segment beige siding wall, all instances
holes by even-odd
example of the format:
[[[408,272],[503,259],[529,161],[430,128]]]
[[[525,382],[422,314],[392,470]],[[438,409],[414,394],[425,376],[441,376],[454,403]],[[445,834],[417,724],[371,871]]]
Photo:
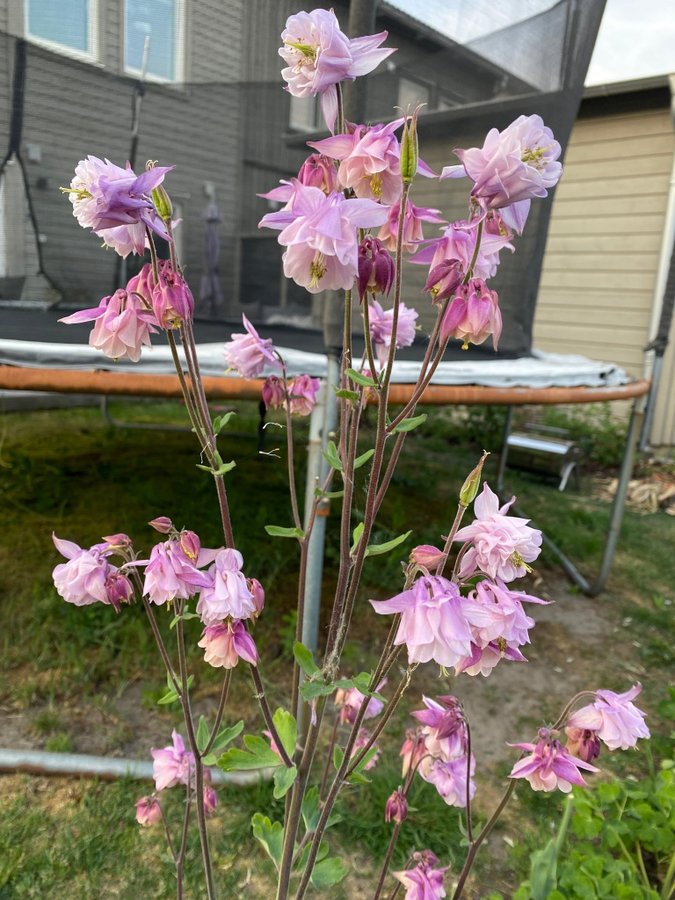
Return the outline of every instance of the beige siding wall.
[[[534,346],[548,351],[575,353],[616,362],[635,376],[643,374],[643,348],[650,338],[650,325],[675,143],[669,108],[579,119],[575,125],[568,148],[564,174],[555,198],[541,281],[534,330]],[[675,373],[671,362],[662,387],[659,417],[654,428],[661,433],[664,417],[670,417],[672,433],[675,422],[675,399],[666,378]]]

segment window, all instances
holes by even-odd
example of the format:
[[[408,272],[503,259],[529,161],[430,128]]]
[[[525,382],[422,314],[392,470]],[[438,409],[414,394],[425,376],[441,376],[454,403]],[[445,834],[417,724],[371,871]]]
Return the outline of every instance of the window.
[[[148,54],[146,74],[150,79],[168,82],[178,82],[183,80],[183,0],[126,0],[124,23],[125,71],[139,75],[143,70],[145,41],[148,37]]]
[[[95,6],[93,0],[61,0],[57,3],[52,0],[25,0],[25,34],[27,38],[57,51],[88,59],[95,58]]]
[[[315,131],[319,126],[317,123],[317,110],[318,104],[315,97],[297,97],[290,94],[290,117],[289,124],[291,129],[295,131]]]

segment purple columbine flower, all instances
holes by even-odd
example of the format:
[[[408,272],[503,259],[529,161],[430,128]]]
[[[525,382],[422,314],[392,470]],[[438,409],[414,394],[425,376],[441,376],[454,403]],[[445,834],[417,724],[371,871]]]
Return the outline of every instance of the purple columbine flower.
[[[156,790],[160,791],[173,786],[179,783],[188,784],[194,769],[194,755],[186,749],[183,737],[174,729],[172,735],[172,745],[159,749],[152,748],[151,753],[153,760],[153,775],[155,782]]]
[[[89,321],[96,322],[89,338],[89,345],[100,350],[107,356],[113,359],[127,359],[136,363],[140,358],[143,346],[150,346],[150,334],[156,332],[157,321],[153,312],[146,307],[137,295],[120,289],[112,295],[103,298],[97,307],[79,311],[58,320],[65,324],[77,324]]]
[[[254,618],[257,618],[262,613],[265,603],[265,592],[263,587],[257,578],[247,578],[247,586],[252,595],[253,603],[255,609]]]
[[[394,313],[393,309],[384,310],[378,302],[374,300],[369,303],[369,328],[370,336],[374,344],[379,364],[384,367],[387,361],[391,344],[394,339]],[[395,340],[395,345],[397,349],[410,346],[414,343],[418,314],[415,309],[407,307],[402,301],[399,306]]]
[[[317,9],[308,13],[303,11],[289,17],[281,37],[283,44],[278,53],[287,65],[280,73],[287,84],[287,90],[296,97],[307,97],[320,96],[322,109],[329,131],[333,131],[337,114],[337,84],[345,80],[353,80],[358,76],[368,74],[395,50],[379,47],[387,37],[387,31],[350,40],[340,29],[338,21],[332,10]]]
[[[641,693],[642,686],[638,683],[624,693],[620,694],[607,690],[596,691],[594,703],[574,712],[567,721],[567,726],[596,732],[598,738],[604,742],[610,750],[634,748],[639,738],[650,738],[650,732],[644,721],[645,714],[631,702]]]
[[[235,333],[231,335],[232,341],[225,344],[225,357],[228,368],[245,378],[254,378],[260,376],[266,366],[280,368],[281,364],[275,355],[272,339],[262,339],[247,317],[242,314],[243,323],[247,334]]]
[[[206,564],[211,552],[205,551],[203,557],[198,560],[189,559],[179,540],[168,540],[153,547],[148,561],[138,561],[146,564],[143,592],[147,595],[151,603],[161,605],[176,598],[187,599],[195,594],[199,589],[212,585],[212,578],[206,573],[199,570],[196,563]]]
[[[456,259],[445,259],[430,269],[425,284],[424,291],[431,294],[432,303],[439,303],[443,300],[453,296],[462,283],[465,274],[461,262]]]
[[[361,241],[358,250],[358,284],[360,297],[362,300],[367,293],[388,295],[393,284],[395,272],[395,266],[392,257],[379,240],[368,236]]]
[[[152,291],[151,300],[156,320],[163,329],[174,329],[180,327],[183,322],[192,320],[194,309],[194,298],[187,283],[180,273],[176,272],[170,265],[162,267],[159,273],[157,283]]]
[[[409,663],[435,661],[440,665],[446,667],[454,666],[461,658],[470,654],[471,638],[470,627],[463,613],[462,601],[457,584],[439,576],[425,576],[418,579],[411,588],[386,601],[369,601],[378,614],[401,613],[401,622],[393,644],[407,646]]]
[[[600,740],[596,731],[576,727],[568,725],[565,729],[565,733],[567,738],[566,747],[567,752],[571,755],[586,762],[591,762],[599,756],[600,752]]]
[[[413,255],[424,238],[421,223],[426,222],[445,225],[446,221],[441,215],[439,209],[415,206],[412,202],[407,202],[404,220],[402,250]],[[377,237],[389,251],[395,252],[397,245],[398,223],[400,208],[400,202],[390,208],[388,217],[378,233]]]
[[[159,801],[156,797],[144,796],[139,799],[136,804],[136,819],[139,824],[143,826],[150,826],[159,823],[162,818],[162,814]]]
[[[286,391],[283,379],[275,375],[270,375],[265,380],[262,390],[262,399],[267,409],[281,409],[285,407],[286,399]]]
[[[227,622],[208,626],[204,629],[198,645],[205,650],[204,660],[213,667],[234,668],[241,658],[252,665],[257,665],[258,655],[254,640],[248,632],[243,622],[228,620]]]
[[[413,857],[416,863],[413,868],[393,873],[394,877],[404,886],[405,890],[404,900],[441,900],[447,896],[443,885],[444,875],[448,867],[438,867],[438,858],[429,850],[417,853]]]
[[[536,744],[530,743],[517,743],[510,746],[531,752],[513,766],[509,778],[525,778],[530,784],[533,790],[549,792],[558,789],[565,793],[569,793],[574,785],[587,787],[579,769],[594,772],[600,771],[586,761],[571,756],[568,752],[548,729],[542,728],[539,733],[539,740]]]
[[[208,816],[213,814],[216,810],[218,805],[218,797],[214,788],[209,785],[206,785],[203,790],[203,797],[205,814]]]
[[[248,586],[246,577],[242,571],[243,557],[239,551],[227,548],[218,551],[213,565],[208,569],[208,581],[201,589],[196,611],[205,625],[214,625],[229,616],[238,620],[251,618],[256,615],[256,607],[252,593]]]
[[[462,341],[462,350],[468,349],[470,343],[477,345],[482,344],[491,334],[494,351],[496,351],[502,328],[502,319],[497,293],[489,289],[483,280],[475,278],[460,287],[448,306],[441,323],[440,340],[446,340],[453,337]]]
[[[107,543],[94,545],[88,549],[83,549],[73,542],[61,539],[53,534],[52,538],[56,549],[69,561],[57,565],[53,571],[53,581],[58,594],[67,602],[79,606],[89,605],[98,602],[113,606],[118,612],[120,602],[128,602],[133,592],[130,582],[117,568],[109,563],[106,557],[112,550]]]
[[[364,694],[356,688],[352,687],[347,689],[337,688],[334,702],[339,711],[339,722],[353,724],[365,698]],[[380,714],[384,706],[384,702],[372,696],[367,705],[364,719],[372,718]],[[387,682],[386,677],[377,685],[376,692],[380,692]]]
[[[489,214],[485,218],[483,232],[478,253],[474,259],[477,237],[477,221],[471,222],[464,220],[455,221],[444,229],[441,237],[426,241],[410,260],[415,264],[429,264],[432,271],[446,262],[456,260],[460,263],[463,272],[467,272],[472,262],[474,263],[472,273],[476,277],[486,279],[494,277],[498,269],[500,251],[505,248],[513,251],[514,247],[510,242],[512,235],[507,229],[496,229],[495,224],[496,220]],[[427,285],[431,280],[431,271],[427,280]]]
[[[447,805],[464,808],[467,802],[467,773],[469,777],[469,798],[472,799],[475,794],[475,785],[472,779],[475,772],[475,759],[472,753],[468,766],[466,755],[456,757],[450,760],[427,757],[422,760],[418,770],[421,777],[429,783],[433,784],[439,794]]]
[[[321,385],[320,380],[306,374],[302,374],[294,378],[288,385],[288,392],[290,404],[290,410],[291,414],[303,416],[310,415],[316,403],[316,397]]]
[[[284,274],[313,294],[325,290],[351,289],[358,272],[357,229],[380,225],[387,217],[388,209],[368,199],[345,199],[341,193],[326,195],[318,188],[304,186],[294,179],[293,192],[285,209],[264,215],[258,227],[269,227],[280,231],[278,242],[287,248],[283,255]]]
[[[123,257],[132,252],[141,255],[145,252],[146,226],[166,238],[166,229],[155,210],[151,195],[153,189],[161,184],[165,176],[173,167],[151,167],[138,176],[129,165],[123,169],[106,159],[102,160],[91,155],[78,163],[68,192],[73,208],[73,213],[82,227],[90,228]]]
[[[539,115],[526,116],[522,115],[504,130],[490,129],[482,147],[455,151],[461,162],[461,166],[444,167],[441,178],[466,174],[475,182],[471,193],[484,209],[502,209],[517,203],[527,203],[534,198],[547,196],[547,190],[557,184],[562,172],[562,167],[558,160],[562,149]],[[520,219],[528,214],[526,208],[522,206],[518,213]]]
[[[438,702],[423,695],[423,699],[426,709],[410,713],[422,726],[421,734],[424,738],[425,752],[433,757],[449,761],[466,755],[467,737],[465,718],[460,701],[456,697],[449,695],[438,697]]]
[[[423,727],[419,727],[415,729],[406,729],[406,735],[399,754],[402,758],[402,777],[405,778],[412,768],[416,768],[423,758],[427,753],[425,745],[425,736]]]
[[[500,507],[498,497],[485,482],[482,492],[474,502],[475,521],[456,532],[455,541],[472,543],[463,557],[459,573],[460,578],[469,577],[477,568],[492,578],[508,582],[524,576],[531,568],[527,564],[535,560],[541,551],[542,536],[540,531],[526,525],[530,520],[506,515],[509,508],[515,501],[515,497]]]
[[[328,195],[340,189],[334,162],[323,154],[311,154],[305,161],[299,170],[297,178],[301,184],[319,188],[324,194]]]

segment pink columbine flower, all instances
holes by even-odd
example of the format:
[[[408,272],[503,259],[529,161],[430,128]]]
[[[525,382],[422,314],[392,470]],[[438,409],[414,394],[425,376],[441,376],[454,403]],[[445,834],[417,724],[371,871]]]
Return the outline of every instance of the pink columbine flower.
[[[400,786],[396,791],[393,792],[387,800],[385,806],[385,822],[392,822],[400,824],[407,818],[408,806],[406,797]]]
[[[52,534],[55,547],[68,562],[56,565],[53,571],[53,581],[58,594],[67,602],[79,606],[89,605],[98,602],[113,606],[118,612],[120,601],[128,602],[133,590],[127,578],[106,560],[110,548],[106,543],[94,545],[88,549],[83,549],[73,542],[61,539]]]
[[[444,259],[439,264],[432,267],[429,271],[424,287],[424,291],[431,294],[432,303],[439,303],[443,300],[453,296],[462,283],[464,276],[464,270],[460,261],[456,259]]]
[[[136,804],[136,819],[139,824],[143,826],[150,826],[159,823],[162,818],[161,808],[158,799],[154,797],[144,796],[139,799]]]
[[[650,738],[650,732],[644,721],[645,714],[631,702],[641,693],[642,686],[638,683],[624,693],[620,694],[607,690],[596,691],[594,703],[572,713],[567,722],[568,727],[587,729],[596,733],[598,738],[604,742],[610,750],[633,748],[639,738]]]
[[[395,50],[379,47],[387,37],[387,31],[350,40],[340,29],[337,18],[332,11],[317,9],[308,13],[303,11],[289,17],[281,37],[283,45],[278,52],[287,65],[280,71],[290,93],[298,97],[320,96],[323,113],[328,128],[332,133],[337,115],[337,84],[345,80],[353,80],[358,76],[368,74]]]
[[[473,261],[472,276],[488,280],[496,274],[500,260],[499,255],[502,249],[515,250],[511,242],[512,234],[505,228],[497,228],[494,214],[490,213],[485,218],[483,231],[478,252],[474,259],[478,234],[476,221],[471,222],[464,220],[455,221],[445,228],[441,237],[426,241],[410,260],[415,264],[429,264],[431,270],[427,279],[428,289],[433,287],[431,272],[438,267],[449,262],[457,261],[465,274]],[[440,271],[435,276],[443,275]]]
[[[451,667],[470,653],[471,631],[462,609],[462,599],[456,584],[439,576],[425,576],[418,579],[411,588],[386,601],[369,601],[378,614],[401,613],[401,622],[394,641],[396,645],[407,644],[409,662],[427,662],[432,659],[442,666]]]
[[[288,392],[290,403],[290,410],[291,414],[303,416],[310,415],[316,403],[316,397],[321,385],[320,380],[305,374],[296,377],[289,383]]]
[[[152,305],[152,295],[155,283],[153,269],[151,263],[145,263],[137,274],[127,281],[126,289],[127,293],[134,293],[139,295],[145,302],[148,307]],[[158,272],[163,272],[165,268],[170,267],[170,260],[158,260]]]
[[[425,745],[425,739],[424,730],[421,726],[414,730],[410,729],[406,729],[406,735],[399,754],[402,758],[402,777],[405,778],[411,770],[416,768],[427,752]]]
[[[367,199],[345,199],[341,193],[333,193],[327,196],[318,188],[304,186],[294,180],[294,191],[286,209],[267,214],[260,220],[259,227],[268,227],[279,230],[279,243],[287,248],[283,255],[284,274],[312,293],[328,290],[351,289],[358,272],[357,229],[380,225],[387,217],[387,208]]]
[[[558,789],[565,793],[569,793],[574,785],[587,786],[579,770],[583,769],[592,772],[600,771],[586,761],[571,756],[568,752],[552,734],[548,729],[542,728],[539,733],[539,740],[536,744],[530,743],[520,743],[509,745],[531,752],[515,764],[509,776],[513,778],[525,778],[530,784],[533,790],[549,792]]]
[[[424,739],[425,754],[447,761],[465,756],[467,745],[466,721],[460,701],[455,696],[447,695],[439,697],[437,702],[423,695],[423,699],[426,709],[411,712],[412,716],[420,722],[422,727],[421,733]]]
[[[359,294],[362,300],[366,293],[388,295],[393,284],[395,272],[395,266],[392,257],[379,240],[368,236],[361,241],[358,250],[358,278]]]
[[[353,724],[366,696],[356,688],[352,687],[347,689],[337,688],[334,702],[339,711],[339,722]],[[380,714],[384,706],[384,702],[372,696],[367,704],[364,719],[372,718]],[[377,685],[376,692],[380,692],[387,682],[386,677]]]
[[[243,622],[228,620],[228,622],[207,626],[204,630],[198,645],[205,650],[204,660],[214,667],[235,668],[240,658],[253,665],[257,665],[258,656],[255,642],[247,630]]]
[[[494,128],[489,131],[482,148],[455,151],[461,162],[461,166],[444,167],[440,177],[455,177],[461,169],[475,182],[470,194],[486,209],[501,209],[517,203],[529,202],[533,198],[547,196],[547,189],[556,185],[562,173],[562,167],[558,160],[562,149],[539,115],[526,116],[522,115],[501,132]]]
[[[150,346],[150,334],[157,330],[152,326],[157,324],[154,313],[146,308],[137,295],[130,294],[123,290],[117,290],[113,295],[103,298],[97,307],[79,311],[58,320],[65,324],[77,324],[89,321],[96,322],[89,338],[89,345],[100,350],[107,356],[113,359],[127,359],[136,363],[140,358],[143,346]]]
[[[160,185],[166,175],[173,167],[153,167],[138,175],[128,165],[123,169],[106,159],[102,160],[91,155],[78,163],[68,192],[73,208],[73,214],[83,228],[90,228],[123,257],[132,252],[140,255],[144,253],[146,241],[146,226],[166,238],[166,230],[155,210],[151,195],[152,190]]]
[[[592,730],[579,728],[568,725],[565,729],[565,733],[567,738],[566,749],[569,754],[586,762],[591,762],[599,756],[600,752],[600,741],[596,732]]]
[[[147,595],[151,603],[161,605],[176,598],[187,599],[195,594],[199,589],[212,585],[212,579],[205,572],[199,571],[196,562],[187,555],[179,540],[170,540],[154,546],[146,566],[143,593]]]
[[[394,309],[385,310],[376,300],[369,302],[369,332],[374,344],[379,364],[383,367],[387,361],[391,344],[394,337],[393,331],[394,325]],[[395,345],[397,349],[410,346],[414,343],[418,314],[416,310],[408,307],[401,302],[399,306],[395,340]]]
[[[504,641],[494,641],[480,647],[472,642],[471,649],[471,655],[461,659],[454,667],[456,676],[463,673],[472,676],[481,675],[486,678],[501,660],[505,660],[520,662],[527,662],[527,660],[517,647],[506,645]]]
[[[153,760],[153,775],[155,782],[156,790],[160,791],[180,783],[187,784],[194,768],[194,755],[186,749],[183,737],[174,729],[172,735],[172,745],[159,749],[151,749]]]
[[[194,298],[184,278],[169,265],[164,267],[159,273],[158,281],[152,292],[152,307],[157,321],[162,328],[169,329],[178,328],[183,322],[192,320],[194,309]]]
[[[472,542],[462,559],[459,574],[459,578],[466,578],[478,568],[492,578],[499,578],[506,583],[523,576],[531,569],[527,564],[537,559],[541,550],[542,536],[540,531],[526,525],[529,520],[505,515],[515,501],[515,497],[500,507],[498,497],[485,482],[482,492],[477,498],[474,504],[475,521],[457,532],[454,541]]]
[[[284,407],[286,402],[286,391],[283,379],[271,374],[265,380],[262,390],[262,399],[267,409],[279,409]]]
[[[419,244],[423,239],[422,222],[445,224],[446,220],[442,218],[438,209],[417,206],[407,201],[404,220],[402,252],[415,253]],[[389,251],[395,252],[397,245],[398,223],[400,208],[400,202],[390,208],[388,217],[378,233],[377,237]]]
[[[265,603],[265,592],[261,583],[255,578],[247,578],[247,586],[252,595],[252,599],[255,610],[254,617],[258,616],[262,613]]]
[[[429,783],[433,784],[439,794],[447,805],[464,808],[467,802],[467,775],[469,775],[469,800],[475,795],[475,785],[472,779],[475,772],[475,758],[472,754],[468,765],[466,755],[447,760],[428,757],[422,760],[418,770],[421,777]]]
[[[242,571],[243,557],[239,551],[230,548],[218,550],[213,565],[209,568],[207,583],[201,587],[200,595],[196,610],[205,625],[214,625],[227,617],[239,620],[256,616],[256,608],[252,592],[249,588],[246,577]]]
[[[235,333],[231,335],[232,341],[225,344],[225,357],[228,368],[245,378],[254,378],[261,375],[266,365],[278,368],[282,366],[274,352],[272,339],[262,339],[246,316],[242,314],[243,323],[247,334]]]
[[[448,306],[441,323],[440,340],[446,340],[452,337],[462,340],[462,349],[467,350],[470,343],[477,345],[481,344],[492,334],[493,350],[497,350],[498,342],[502,329],[502,318],[497,293],[489,289],[483,280],[475,278],[460,287]]]
[[[357,756],[368,744],[370,740],[370,734],[366,728],[360,728],[349,758]],[[381,751],[374,742],[368,752],[372,750],[376,751],[372,756],[364,767],[362,771],[370,771],[375,767],[379,759]]]
[[[441,900],[447,896],[443,885],[444,875],[448,867],[435,868],[439,861],[432,852],[427,850],[413,855],[417,862],[413,868],[393,873],[394,877],[404,886],[405,890],[404,900]]]
[[[333,161],[326,156],[321,154],[311,154],[305,161],[299,171],[297,176],[298,180],[301,184],[319,188],[327,195],[339,189],[337,174]]]

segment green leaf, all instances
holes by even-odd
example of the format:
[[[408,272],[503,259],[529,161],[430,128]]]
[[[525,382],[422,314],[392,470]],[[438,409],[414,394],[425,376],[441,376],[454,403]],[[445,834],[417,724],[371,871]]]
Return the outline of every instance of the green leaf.
[[[367,752],[354,771],[349,777],[350,783],[361,784],[365,784],[370,783],[370,779],[364,774],[366,767],[379,751],[377,747],[373,745]]]
[[[409,531],[404,534],[384,543],[376,545],[369,545],[366,550],[366,557],[381,555],[394,549],[403,543],[410,535],[413,531]]]
[[[308,676],[314,675],[319,669],[314,660],[312,652],[300,642],[295,642],[293,646],[293,655],[301,670]]]
[[[333,750],[333,761],[335,769],[339,770],[341,764],[344,756],[344,752],[341,747],[336,744]]]
[[[339,471],[343,471],[343,466],[338,453],[337,447],[334,441],[329,441],[326,448],[323,452],[324,457],[331,467]]]
[[[363,534],[364,530],[364,523],[360,523],[354,528],[353,535],[353,541],[350,552],[353,554],[356,550],[359,544]]]
[[[334,388],[336,397],[347,399],[355,402],[359,400],[359,396],[358,392],[346,389],[338,389]]]
[[[319,793],[318,787],[314,786],[307,790],[303,799],[302,808],[302,817],[307,831],[314,831],[318,823],[321,813]]]
[[[354,462],[354,468],[355,470],[363,466],[366,462],[372,458],[375,452],[374,448],[371,448],[356,458]]]
[[[338,884],[346,875],[349,869],[346,863],[338,857],[329,857],[317,863],[314,867],[311,877],[311,882],[316,888],[321,889]]]
[[[214,434],[218,435],[227,425],[232,417],[236,415],[236,411],[231,411],[221,416],[215,417],[213,421],[213,426]]]
[[[304,682],[299,689],[302,696],[307,702],[320,696],[326,696],[331,694],[335,689],[335,684],[328,684],[321,680],[310,680]]]
[[[170,624],[170,629],[173,629],[179,621],[183,620],[184,621],[191,619],[197,619],[201,617],[198,614],[185,611],[180,615],[175,615]]]
[[[275,768],[281,765],[280,759],[263,738],[253,735],[245,735],[243,740],[247,749],[232,748],[224,752],[218,760],[218,766],[225,771],[238,770],[251,770],[263,768]]]
[[[173,689],[172,689],[157,700],[158,705],[165,705],[170,704],[180,699]]]
[[[393,428],[393,432],[410,432],[425,422],[428,417],[427,413],[424,413],[417,416],[404,419]]]
[[[346,375],[354,382],[365,387],[379,387],[378,382],[371,378],[351,368],[346,369]]]
[[[274,781],[273,798],[279,799],[284,797],[294,782],[297,776],[297,770],[295,766],[289,768],[284,766],[276,769],[274,773]]]
[[[197,746],[200,752],[203,752],[207,745],[210,735],[210,731],[205,718],[202,714],[200,717],[196,734],[196,738]]]
[[[297,737],[297,726],[296,721],[292,714],[282,708],[278,708],[273,715],[272,719],[275,726],[282,744],[288,756],[292,758],[295,752]]]
[[[323,491],[319,488],[315,488],[314,495],[318,497],[324,497],[330,499],[338,499],[344,497],[344,490],[336,491]]]
[[[220,752],[243,731],[245,721],[241,720],[234,725],[223,728],[218,734],[214,740],[209,756],[215,756]],[[217,759],[210,763],[205,763],[208,765],[216,765]]]
[[[278,822],[273,822],[266,816],[259,813],[255,813],[252,818],[251,822],[253,835],[262,845],[279,870],[282,856],[284,830],[282,824]]]
[[[268,535],[287,538],[291,538],[304,539],[304,530],[294,527],[286,527],[271,525],[266,525],[265,530]]]
[[[222,463],[215,469],[210,466],[199,464],[196,467],[201,470],[208,472],[213,475],[216,476],[224,475],[236,467],[236,461],[231,461],[227,463]]]
[[[375,698],[379,700],[387,700],[375,690],[370,690],[370,685],[372,678],[372,674],[368,672],[362,672],[352,678],[350,683],[366,696]]]

